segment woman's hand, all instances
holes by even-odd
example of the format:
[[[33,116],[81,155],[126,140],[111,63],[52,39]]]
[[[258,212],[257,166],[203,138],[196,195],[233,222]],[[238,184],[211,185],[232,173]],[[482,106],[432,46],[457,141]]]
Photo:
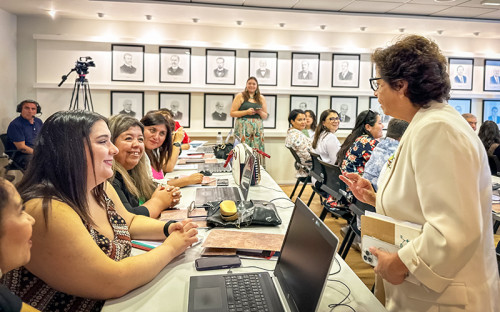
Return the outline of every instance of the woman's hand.
[[[246,110],[246,115],[252,115],[256,114],[256,112],[254,108],[250,108]]]
[[[178,256],[183,252],[190,246],[198,241],[197,236],[198,232],[196,228],[197,226],[191,222],[187,222],[182,228],[182,230],[173,230],[168,237],[163,243],[163,245],[166,245],[173,249],[174,256]],[[172,224],[169,228],[169,232],[172,226]],[[174,224],[179,224],[178,222]]]
[[[185,134],[185,130],[184,132],[183,127],[180,127],[175,131],[174,135],[173,142],[176,142],[181,143],[184,138]]]
[[[376,204],[376,194],[371,184],[368,180],[363,178],[356,173],[346,173],[343,175],[338,176],[349,188],[357,199],[365,203],[375,206]]]
[[[202,182],[204,175],[200,173],[194,173],[188,177],[189,179],[189,185],[198,184],[202,183]]]
[[[171,192],[172,192],[172,203],[170,207],[170,208],[175,206],[176,205],[180,202],[180,198],[182,197],[181,192],[179,187],[174,187]]]
[[[197,228],[198,226],[197,224],[193,223],[191,219],[184,219],[183,221],[170,224],[169,228],[168,229],[168,233],[170,234],[175,231],[188,231],[192,228]]]
[[[370,252],[376,257],[378,261],[377,265],[374,269],[374,272],[392,284],[397,285],[401,284],[405,279],[409,271],[399,257],[397,253],[389,253],[378,249],[374,247],[370,247]]]
[[[154,201],[160,209],[162,211],[170,207],[172,207],[179,203],[180,199],[180,193],[179,188],[174,187],[170,186],[159,185],[152,195],[150,200]],[[151,216],[151,210],[150,213]]]

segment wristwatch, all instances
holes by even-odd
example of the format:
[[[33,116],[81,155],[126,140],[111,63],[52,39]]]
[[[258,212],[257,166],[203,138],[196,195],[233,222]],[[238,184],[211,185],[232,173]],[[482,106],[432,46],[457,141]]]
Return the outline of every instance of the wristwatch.
[[[174,141],[173,146],[175,146],[179,148],[181,148],[181,143],[179,142],[175,142]]]

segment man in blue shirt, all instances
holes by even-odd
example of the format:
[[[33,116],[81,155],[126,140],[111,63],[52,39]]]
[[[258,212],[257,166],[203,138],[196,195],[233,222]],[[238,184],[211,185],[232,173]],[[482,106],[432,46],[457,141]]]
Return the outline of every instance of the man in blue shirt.
[[[14,155],[14,161],[25,168],[31,159],[36,138],[42,127],[43,123],[39,118],[35,117],[36,113],[41,113],[40,105],[35,100],[23,100],[17,107],[17,111],[21,114],[9,124],[7,132],[8,142],[7,150],[16,150],[20,151]]]
[[[383,167],[390,157],[393,155],[397,148],[400,140],[408,126],[408,122],[394,118],[389,121],[386,137],[373,149],[370,159],[365,165],[363,177],[369,180],[376,191],[378,188],[377,184],[378,178]]]

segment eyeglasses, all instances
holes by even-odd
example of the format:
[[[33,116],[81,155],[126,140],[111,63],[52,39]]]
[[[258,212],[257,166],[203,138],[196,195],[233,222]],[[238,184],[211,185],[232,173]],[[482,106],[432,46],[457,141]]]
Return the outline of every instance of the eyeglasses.
[[[374,77],[376,78],[371,78],[369,79],[370,83],[370,85],[373,91],[377,91],[379,87],[379,83],[376,81],[382,79],[381,77]]]
[[[330,116],[329,121],[340,121],[340,118],[338,117],[331,117]]]

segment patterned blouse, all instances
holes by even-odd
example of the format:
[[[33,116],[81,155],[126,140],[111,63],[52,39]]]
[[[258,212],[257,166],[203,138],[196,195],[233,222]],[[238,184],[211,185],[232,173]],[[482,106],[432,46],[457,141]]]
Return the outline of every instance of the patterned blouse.
[[[11,271],[4,275],[2,281],[12,292],[20,297],[26,303],[42,311],[69,311],[74,312],[100,311],[104,304],[104,300],[96,300],[73,296],[53,289],[42,280],[30,272],[26,268],[22,267]],[[127,225],[125,221],[116,211],[113,203],[110,199],[106,197],[106,209],[109,221],[114,233],[114,238],[112,241],[105,236],[101,234],[89,224],[85,222],[84,223],[92,238],[104,253],[113,260],[119,261],[130,256],[131,250],[131,240]]]
[[[378,143],[378,141],[372,137],[367,134],[360,136],[355,140],[353,144],[348,150],[343,161],[342,162],[341,169],[343,172],[354,173],[358,173],[359,175],[363,175],[366,162],[370,159],[372,151]]]
[[[312,167],[311,157],[309,151],[312,150],[311,140],[304,135],[301,131],[294,128],[290,128],[287,132],[287,136],[285,142],[285,147],[290,147],[296,152],[300,159],[302,164],[306,165],[310,170]],[[309,174],[303,169],[297,171],[296,177],[305,177]]]

